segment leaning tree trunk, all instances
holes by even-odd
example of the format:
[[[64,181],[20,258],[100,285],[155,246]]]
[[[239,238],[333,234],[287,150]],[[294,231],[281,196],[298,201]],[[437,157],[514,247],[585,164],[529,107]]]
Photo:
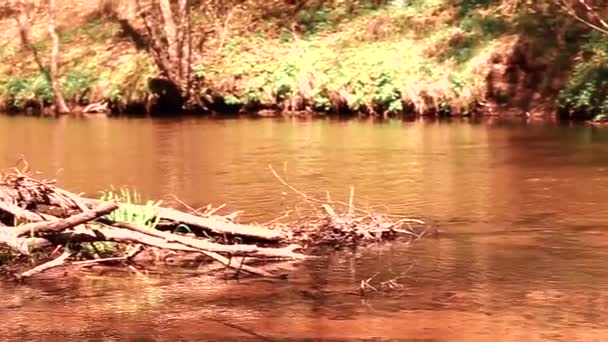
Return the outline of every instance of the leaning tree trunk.
[[[52,47],[50,71],[50,76],[52,88],[55,107],[55,113],[58,114],[69,113],[70,111],[66,104],[60,89],[58,77],[59,51],[59,37],[56,31],[56,8],[55,0],[48,0],[48,31],[52,41]]]
[[[27,1],[23,0],[18,2],[19,9],[18,14],[16,18],[19,28],[20,36],[23,47],[31,52],[36,64],[40,71],[48,82],[51,83],[51,79],[47,69],[44,66],[37,49],[35,47],[32,43],[30,37],[31,28],[30,17],[30,12],[33,5]]]

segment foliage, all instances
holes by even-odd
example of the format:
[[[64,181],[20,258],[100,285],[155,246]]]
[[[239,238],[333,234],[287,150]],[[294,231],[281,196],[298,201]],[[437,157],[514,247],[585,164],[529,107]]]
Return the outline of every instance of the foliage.
[[[234,95],[228,95],[224,97],[224,103],[229,106],[238,106],[242,104],[241,100],[238,97]]]
[[[52,90],[47,78],[44,74],[41,73],[34,76],[26,77],[14,77],[9,79],[5,86],[6,95],[11,97],[10,104],[20,107],[24,105],[26,101],[31,100],[43,101],[45,103],[49,103],[52,99]]]
[[[376,87],[373,99],[374,103],[382,108],[382,110],[391,113],[401,112],[403,109],[403,102],[402,102],[399,88],[394,83],[393,76],[387,72],[382,72],[376,81]]]
[[[158,225],[159,218],[156,214],[156,209],[161,205],[162,201],[155,202],[147,201],[144,205],[141,200],[141,196],[134,190],[132,192],[125,188],[120,188],[118,192],[111,190],[103,192],[100,197],[100,200],[105,201],[110,201],[115,200],[121,203],[120,208],[106,216],[113,221],[126,222],[153,229]]]
[[[330,15],[331,15],[330,9],[321,7],[319,8],[307,9],[301,10],[298,14],[296,19],[298,23],[303,29],[304,33],[311,34],[329,28],[331,23]]]
[[[583,46],[582,54],[574,68],[573,72],[565,87],[560,93],[559,100],[559,104],[562,109],[575,114],[580,113],[586,113],[590,116],[601,114],[608,114],[608,37],[600,33],[595,32],[591,34],[589,41]]]
[[[462,0],[460,6],[460,13],[461,15],[465,15],[477,9],[484,8],[488,7],[493,1],[494,0]]]
[[[276,70],[270,77],[270,81],[273,87],[274,92],[277,100],[282,101],[287,99],[292,96],[296,89],[296,77],[297,67],[294,63],[289,63],[283,67]]]
[[[468,72],[464,71],[456,72],[451,74],[448,78],[452,92],[457,95],[461,93],[465,88],[473,82],[474,76]]]
[[[63,93],[66,99],[79,103],[88,100],[87,96],[95,81],[97,80],[92,69],[84,65],[80,65],[66,71],[61,84]]]
[[[331,109],[331,102],[329,98],[328,93],[326,88],[314,88],[313,91],[312,102],[313,100],[313,107],[316,111],[325,112],[329,112]]]
[[[110,98],[114,101],[125,103],[138,102],[143,102],[149,93],[148,86],[148,78],[154,76],[156,72],[155,68],[147,55],[140,53],[132,57],[119,69],[111,75],[111,85]]]
[[[293,101],[294,105],[328,112],[338,97],[346,101],[350,111],[404,112],[404,98],[409,105],[428,110],[430,106],[440,111],[459,107],[454,101],[470,96],[487,63],[486,49],[501,45],[503,36],[508,43],[508,33],[522,33],[529,38],[533,33],[527,29],[543,27],[543,37],[556,30],[538,21],[538,17],[528,8],[531,1],[515,2],[487,0],[396,0],[280,1],[267,4],[254,1],[239,1],[239,6],[233,6],[223,1],[213,0],[223,10],[220,16],[201,5],[193,10],[193,48],[198,53],[192,74],[202,86],[194,93],[216,100],[220,98],[229,110],[276,108],[276,104],[294,99],[303,84],[312,84],[312,92],[304,96],[308,101]],[[103,17],[83,16],[81,23],[64,27],[62,35],[62,60],[83,61],[95,54],[95,64],[62,67],[62,85],[64,93],[73,101],[86,101],[93,83],[102,81],[94,91],[108,97],[118,105],[144,102],[149,94],[147,78],[158,76],[159,62],[152,57],[154,49],[147,47],[132,55],[133,49],[120,50],[124,44],[131,46],[125,35],[118,34],[119,23]],[[579,65],[562,97],[563,105],[578,109],[602,107],[602,84],[594,80],[602,74],[601,69],[584,59],[585,66]],[[33,63],[24,63],[23,71],[9,70],[0,87],[0,92],[5,98],[14,97],[18,103],[32,98],[49,101],[50,89],[41,76],[35,83],[32,75]],[[163,54],[169,53],[162,20],[152,15],[149,22],[158,33]],[[0,48],[0,60],[6,65],[28,52]],[[34,39],[44,59],[49,48],[48,39]],[[174,74],[179,69],[176,63],[168,63]],[[107,49],[107,44],[120,44],[120,49]],[[314,74],[314,82],[306,82],[309,74]],[[527,19],[530,27],[522,26],[522,19]],[[137,30],[146,35],[140,22]],[[83,44],[90,44],[92,48],[82,49]],[[553,16],[545,11],[544,16]]]
[[[80,244],[80,250],[85,254],[90,257],[94,257],[96,253],[101,257],[109,256],[114,254],[120,250],[120,246],[118,243],[107,241],[96,241],[98,242],[84,243]]]
[[[262,99],[262,91],[258,88],[248,88],[243,97],[244,98],[243,102],[246,104],[251,105],[257,105],[261,103]]]
[[[486,38],[494,38],[507,31],[507,24],[502,18],[494,16],[484,16],[477,14],[472,14],[463,19],[460,26],[464,31],[469,32],[479,32]]]

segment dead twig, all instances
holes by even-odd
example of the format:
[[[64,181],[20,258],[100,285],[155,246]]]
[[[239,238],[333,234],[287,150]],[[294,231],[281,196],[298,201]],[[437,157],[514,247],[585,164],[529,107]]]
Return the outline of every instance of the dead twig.
[[[40,265],[28,271],[24,272],[17,276],[17,280],[21,281],[25,279],[33,276],[43,272],[52,268],[58,267],[64,264],[67,260],[73,253],[66,250],[62,255],[57,258],[46,263]]]

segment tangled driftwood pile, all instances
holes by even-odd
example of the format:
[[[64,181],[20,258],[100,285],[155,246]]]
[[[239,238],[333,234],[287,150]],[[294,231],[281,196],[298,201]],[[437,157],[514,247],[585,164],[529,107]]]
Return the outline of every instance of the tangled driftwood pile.
[[[16,257],[44,255],[43,262],[28,270],[4,267],[5,272],[20,280],[58,266],[75,266],[82,267],[104,264],[125,266],[137,272],[147,266],[135,262],[138,255],[170,251],[173,259],[182,258],[199,262],[209,261],[220,265],[224,269],[266,277],[281,277],[263,266],[281,261],[303,260],[311,256],[304,253],[308,247],[322,245],[339,246],[393,238],[401,234],[415,239],[423,235],[425,225],[422,221],[357,212],[351,202],[346,204],[347,212],[340,214],[328,203],[311,198],[286,183],[275,173],[279,180],[324,210],[322,214],[299,223],[270,223],[266,225],[242,224],[236,222],[237,213],[221,216],[217,214],[218,208],[209,207],[204,211],[189,209],[189,213],[155,204],[152,208],[153,220],[157,223],[154,227],[111,219],[110,214],[124,206],[147,208],[130,203],[120,203],[115,200],[103,201],[83,197],[56,186],[55,182],[36,179],[29,173],[16,169],[0,176],[0,254],[6,255],[7,246]],[[97,250],[96,243],[112,243],[118,247],[108,255]],[[3,263],[4,258],[0,258],[0,271]]]

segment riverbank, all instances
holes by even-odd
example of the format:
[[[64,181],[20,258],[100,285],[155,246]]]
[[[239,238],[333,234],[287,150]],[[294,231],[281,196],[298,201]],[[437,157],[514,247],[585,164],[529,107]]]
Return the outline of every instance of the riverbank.
[[[190,113],[228,115],[253,112],[263,116],[287,113],[303,115],[355,115],[387,117],[500,115],[588,119],[603,112],[605,95],[598,85],[603,81],[601,70],[608,40],[583,26],[545,2],[519,7],[510,6],[508,2],[465,2],[458,4],[440,0],[421,0],[408,4],[335,4],[327,7],[317,4],[294,4],[278,3],[268,6],[246,1],[239,6],[224,8],[194,8],[193,21],[198,59],[191,65],[196,79],[193,100],[188,109]],[[61,82],[64,93],[74,112],[100,111],[118,115],[122,113],[176,114],[179,109],[158,78],[158,70],[153,61],[145,32],[131,3],[116,1],[111,10],[73,0],[64,0],[65,9],[59,15],[61,38]],[[4,112],[49,112],[53,93],[30,53],[21,47],[13,11],[1,18],[0,91]],[[51,47],[45,31],[44,12],[33,16],[32,39],[45,65]]]

